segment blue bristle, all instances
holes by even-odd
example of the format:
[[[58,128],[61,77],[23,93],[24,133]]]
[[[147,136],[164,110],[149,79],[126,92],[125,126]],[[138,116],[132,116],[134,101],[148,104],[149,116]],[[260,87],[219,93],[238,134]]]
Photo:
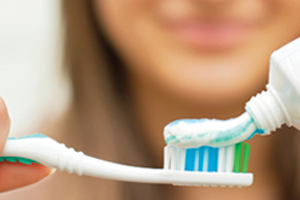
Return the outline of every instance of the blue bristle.
[[[203,171],[203,165],[204,153],[204,149],[207,147],[201,147],[197,150],[199,151],[199,155],[198,159],[199,157],[198,164],[198,171]]]
[[[186,152],[185,168],[186,171],[194,171],[195,169],[195,161],[196,149],[192,148],[191,149],[187,149]]]
[[[199,171],[203,171],[204,159],[204,152],[207,151],[208,153],[208,162],[207,171],[210,172],[217,172],[218,166],[218,148],[216,148],[205,146],[201,146],[203,147],[196,148],[192,148],[186,149],[185,166],[185,170],[188,171],[195,171],[195,170]],[[195,169],[195,161],[198,160],[198,169]],[[196,156],[198,157],[196,160]]]
[[[208,172],[217,172],[218,164],[218,148],[208,147]]]

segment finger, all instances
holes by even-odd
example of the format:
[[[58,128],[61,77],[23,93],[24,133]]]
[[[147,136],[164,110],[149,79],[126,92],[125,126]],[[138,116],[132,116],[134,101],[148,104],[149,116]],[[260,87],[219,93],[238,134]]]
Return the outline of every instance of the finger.
[[[33,163],[30,165],[23,164],[18,162],[14,163],[5,161],[0,163],[0,192],[2,192],[18,188],[35,183],[36,182],[51,174],[52,170],[51,168],[35,163]]]
[[[36,182],[40,180],[51,173],[52,169],[48,167],[33,163],[30,165],[23,164],[18,162],[14,163],[5,161],[6,162],[0,162],[0,192],[10,190],[28,185]],[[10,120],[7,108],[2,98],[0,96],[0,155],[2,151],[6,142],[10,127]]]
[[[6,106],[2,98],[0,96],[0,153],[1,153],[3,149],[9,132],[10,126],[10,120]]]

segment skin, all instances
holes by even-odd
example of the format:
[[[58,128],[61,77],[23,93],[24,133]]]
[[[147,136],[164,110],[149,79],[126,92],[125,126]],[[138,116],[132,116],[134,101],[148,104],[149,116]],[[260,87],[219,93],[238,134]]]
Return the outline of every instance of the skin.
[[[225,119],[235,117],[244,112],[244,106],[251,96],[264,89],[267,82],[269,57],[272,52],[300,35],[300,1],[296,0],[285,1],[281,0],[165,0],[158,1],[144,0],[95,0],[96,10],[98,14],[99,24],[104,30],[111,43],[127,65],[132,101],[136,116],[136,120],[144,131],[145,144],[156,159],[159,167],[163,155],[161,150],[165,144],[162,135],[163,127],[171,121],[182,118],[212,118]],[[275,199],[280,198],[281,187],[272,168],[268,163],[271,156],[270,147],[273,139],[255,138],[249,142],[253,146],[252,154],[255,159],[251,163],[250,170],[255,173],[256,177],[254,185],[248,189],[229,190],[209,188],[182,188],[170,189],[170,196],[174,199],[192,199],[196,196],[200,198],[211,199],[233,199],[243,197],[243,199]]]
[[[98,14],[99,24],[105,31],[110,41],[127,65],[129,75],[131,95],[138,124],[144,129],[146,144],[158,161],[162,160],[162,148],[164,144],[162,133],[164,125],[178,118],[215,118],[224,119],[237,116],[243,112],[244,103],[253,95],[264,88],[267,82],[268,66],[268,60],[271,52],[300,35],[300,1],[296,0],[285,1],[281,0],[163,0],[95,0],[95,8]],[[243,197],[243,199],[275,199],[280,196],[277,181],[268,163],[270,140],[264,139],[254,139],[252,143],[255,148],[252,169],[256,174],[257,179],[253,187],[249,189],[234,189],[230,190],[210,188],[170,188],[165,192],[170,192],[170,199],[192,199],[203,196],[207,199],[217,199],[229,197],[233,199]],[[50,169],[40,166],[26,166],[19,164],[14,165],[9,163],[0,163],[0,176],[2,180],[10,178],[7,184],[0,184],[0,191],[5,191],[29,184],[37,181],[49,174]],[[9,130],[9,118],[4,103],[0,100],[0,152],[3,147]],[[204,30],[199,30],[198,23],[204,24]],[[219,27],[230,26],[229,31]]]
[[[0,192],[6,191],[29,185],[38,181],[50,174],[51,170],[50,168],[37,164],[27,165],[20,163],[0,162],[0,179],[1,177],[0,186]],[[4,102],[2,98],[0,98],[0,153],[4,149],[5,142],[9,132],[10,126],[10,120],[7,109]]]

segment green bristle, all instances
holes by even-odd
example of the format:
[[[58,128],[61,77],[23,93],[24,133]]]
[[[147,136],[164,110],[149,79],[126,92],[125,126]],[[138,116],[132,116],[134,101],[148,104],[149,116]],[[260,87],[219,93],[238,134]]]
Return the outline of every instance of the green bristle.
[[[234,167],[233,171],[236,172],[240,172],[241,170],[241,165],[242,149],[242,142],[235,144],[235,150],[234,163]]]
[[[242,171],[243,173],[247,173],[248,171],[249,158],[250,152],[250,145],[246,143],[244,143],[244,153],[243,160]]]

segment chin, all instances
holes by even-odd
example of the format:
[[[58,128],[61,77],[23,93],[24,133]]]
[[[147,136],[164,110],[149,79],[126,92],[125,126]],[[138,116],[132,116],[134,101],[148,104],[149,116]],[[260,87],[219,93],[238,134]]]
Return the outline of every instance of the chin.
[[[173,97],[183,104],[187,105],[188,109],[198,110],[199,114],[204,114],[203,118],[204,117],[211,118],[226,118],[235,117],[243,112],[246,102],[249,101],[252,96],[262,91],[265,87],[266,80],[262,79],[261,84],[250,82],[232,81],[222,80],[207,82],[202,82],[198,80],[194,82],[191,81],[189,82],[184,81],[175,83],[168,90],[173,93]]]

